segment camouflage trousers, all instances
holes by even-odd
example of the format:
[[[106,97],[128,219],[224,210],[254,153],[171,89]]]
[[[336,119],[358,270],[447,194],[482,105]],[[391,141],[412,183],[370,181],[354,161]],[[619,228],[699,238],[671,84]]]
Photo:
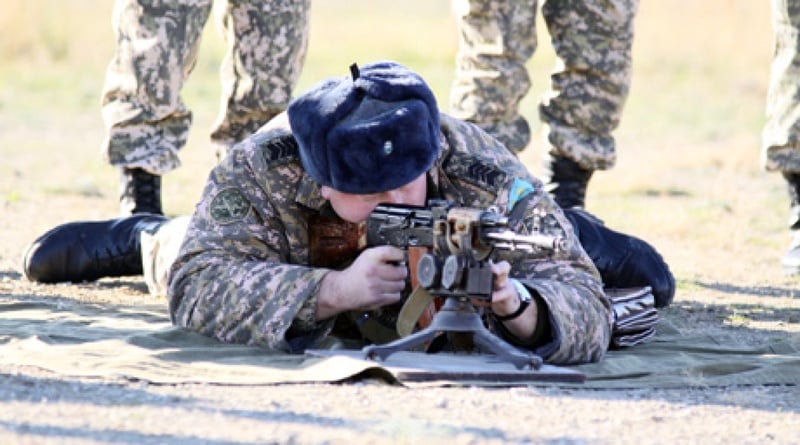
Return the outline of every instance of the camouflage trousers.
[[[771,68],[771,75],[767,99],[766,122],[762,136],[762,164],[766,170],[793,173],[800,173],[800,0],[771,0],[772,14],[772,23],[774,34],[774,50]]]
[[[611,133],[619,124],[621,113],[629,92],[632,63],[631,55],[635,13],[639,0],[543,0],[541,9],[558,62],[551,76],[550,89],[540,103],[539,114],[550,153],[570,158],[587,170],[612,168],[616,160],[615,141]],[[537,0],[454,0],[454,8],[459,23],[460,37],[455,79],[450,96],[450,114],[477,124],[494,136],[515,152],[523,150],[530,142],[530,125],[519,112],[519,104],[532,85],[526,66],[537,46],[536,25]]]
[[[195,65],[202,32],[210,14],[213,3],[220,30],[227,44],[227,51],[220,70],[222,89],[221,109],[211,134],[212,145],[222,152],[257,129],[272,117],[286,108],[301,71],[307,49],[310,0],[255,1],[209,0],[117,0],[113,11],[113,27],[117,41],[116,53],[108,66],[102,97],[102,113],[107,133],[103,146],[104,153],[111,166],[139,167],[154,174],[163,174],[180,166],[178,153],[186,142],[193,115],[180,98],[181,89]]]
[[[170,268],[177,258],[183,240],[192,216],[186,215],[171,219],[163,225],[154,233],[141,232],[140,244],[144,279],[150,293],[157,296],[166,296],[168,285],[168,275]]]

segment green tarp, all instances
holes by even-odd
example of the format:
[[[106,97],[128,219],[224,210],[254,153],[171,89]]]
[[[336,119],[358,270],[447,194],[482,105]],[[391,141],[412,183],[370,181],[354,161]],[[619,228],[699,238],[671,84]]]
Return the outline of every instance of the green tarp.
[[[3,296],[0,300],[0,360],[5,365],[40,368],[62,376],[117,378],[165,384],[197,382],[238,385],[313,382],[332,382],[370,377],[408,385],[496,385],[541,384],[578,385],[595,388],[692,387],[752,384],[800,384],[800,346],[780,339],[758,347],[742,347],[729,338],[707,336],[695,337],[683,336],[663,320],[653,341],[633,348],[610,352],[601,363],[565,368],[544,367],[541,371],[520,371],[505,363],[473,355],[453,357],[406,353],[398,353],[381,362],[362,359],[357,352],[320,357],[271,353],[260,348],[225,344],[171,326],[166,309],[159,306],[128,307]],[[586,377],[584,383],[568,383],[577,372]],[[557,378],[561,371],[568,377],[558,384],[549,381]],[[441,371],[459,369],[459,362],[467,372],[457,373]]]

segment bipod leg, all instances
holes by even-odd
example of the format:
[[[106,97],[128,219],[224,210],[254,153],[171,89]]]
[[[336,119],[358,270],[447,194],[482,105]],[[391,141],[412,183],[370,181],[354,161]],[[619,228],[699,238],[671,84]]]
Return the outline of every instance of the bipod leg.
[[[434,338],[438,332],[433,323],[424,329],[411,334],[403,338],[398,339],[386,344],[378,345],[373,344],[366,346],[362,349],[367,359],[375,359],[384,360],[390,355],[397,351],[406,350],[418,345],[422,344]],[[436,316],[433,317],[434,322]]]
[[[377,358],[383,360],[394,352],[411,348],[429,341],[440,332],[469,332],[478,327],[483,327],[482,321],[471,304],[467,307],[455,297],[447,297],[441,309],[433,317],[429,326],[406,337],[381,345],[368,345],[362,349],[366,358],[372,359]]]
[[[438,332],[449,332],[472,333],[474,343],[493,353],[503,360],[511,363],[519,369],[531,368],[540,369],[543,359],[532,353],[522,351],[514,347],[490,332],[484,325],[474,306],[466,299],[458,297],[448,297],[440,310],[434,316],[429,326],[408,336],[383,345],[368,345],[362,349],[366,358],[384,360],[390,355],[398,351],[405,350],[424,343],[435,337]]]
[[[516,368],[521,369],[531,368],[536,369],[541,368],[543,362],[542,358],[532,352],[524,351],[518,349],[496,336],[482,326],[481,330],[473,332],[473,339],[474,343],[493,353],[503,360],[512,363]]]

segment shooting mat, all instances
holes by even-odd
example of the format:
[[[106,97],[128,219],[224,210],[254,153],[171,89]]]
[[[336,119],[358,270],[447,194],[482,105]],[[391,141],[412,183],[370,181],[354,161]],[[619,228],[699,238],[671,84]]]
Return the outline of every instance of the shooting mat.
[[[126,306],[1,295],[0,303],[0,363],[19,369],[34,367],[67,377],[127,379],[155,384],[202,383],[245,385],[314,382],[336,382],[369,378],[404,385],[578,385],[595,388],[665,388],[754,384],[800,384],[800,346],[796,340],[779,339],[758,347],[743,347],[724,337],[684,337],[664,319],[653,341],[628,349],[610,352],[601,363],[564,368],[544,367],[538,372],[520,372],[507,364],[475,356],[448,358],[420,355],[412,357],[399,353],[382,362],[361,359],[354,353],[312,356],[277,354],[255,347],[222,344],[208,338],[171,326],[166,308],[159,305]],[[451,372],[462,359],[466,372]],[[576,383],[576,376],[585,376],[584,383]]]

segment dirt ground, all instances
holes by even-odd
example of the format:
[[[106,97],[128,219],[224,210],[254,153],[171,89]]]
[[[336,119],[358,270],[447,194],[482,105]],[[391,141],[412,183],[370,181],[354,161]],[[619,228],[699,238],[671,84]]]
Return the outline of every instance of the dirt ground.
[[[505,388],[454,387],[406,388],[369,380],[334,384],[303,384],[252,386],[208,385],[154,385],[136,381],[75,378],[0,362],[0,443],[83,443],[243,443],[339,444],[344,443],[551,443],[555,444],[590,443],[754,443],[797,443],[800,430],[800,388],[793,386],[690,387],[675,389],[590,390],[532,386]],[[110,279],[79,285],[40,285],[26,282],[19,272],[19,253],[40,229],[17,221],[55,220],[87,212],[103,198],[82,197],[62,199],[50,206],[5,204],[0,243],[0,294],[17,299],[49,297],[103,305],[160,304],[164,303],[146,294],[140,278]],[[757,287],[763,291],[761,309],[736,305],[739,300],[753,300],[752,291],[742,293],[720,285],[703,289],[696,285],[689,288],[683,284],[675,305],[662,314],[686,332],[722,332],[738,335],[743,345],[758,345],[780,333],[797,335],[799,321],[795,296],[786,299],[779,287]],[[738,306],[738,324],[731,323],[731,311]]]
[[[192,385],[178,386],[151,386],[127,382],[77,381],[21,371],[3,377],[0,439],[4,443],[300,443],[304,444],[381,443],[406,444],[429,443],[478,444],[537,443],[568,444],[591,443],[638,444],[678,444],[693,443],[730,444],[797,443],[798,421],[796,389],[777,387],[729,388],[718,389],[590,391],[527,387],[499,389],[449,388],[414,390],[371,383],[242,387]]]
[[[618,135],[619,161],[612,171],[596,173],[590,187],[587,206],[610,226],[647,239],[664,255],[679,282],[676,301],[661,315],[687,335],[703,333],[733,335],[744,347],[784,339],[800,345],[800,278],[785,276],[777,263],[790,238],[785,226],[787,199],[779,176],[759,170],[758,151],[769,65],[769,22],[766,7],[751,1],[708,0],[664,2],[642,2],[638,26],[633,88]],[[800,389],[796,386],[689,386],[677,389],[590,390],[532,386],[508,388],[447,387],[409,388],[368,381],[322,384],[252,386],[188,385],[154,385],[136,381],[75,378],[8,363],[0,356],[0,444],[206,443],[211,444],[279,443],[284,444],[426,443],[469,444],[499,443],[594,444],[791,444],[800,443]],[[110,56],[107,25],[111,2],[45,2],[53,24],[88,24],[84,16],[94,9],[103,32],[85,33],[85,42],[102,41],[103,55],[84,63],[91,50],[65,48],[50,24],[40,36],[49,45],[52,61],[17,60],[0,67],[0,258],[0,300],[50,298],[104,305],[165,304],[149,296],[139,277],[77,285],[37,285],[23,280],[19,261],[26,245],[49,228],[69,220],[110,218],[117,214],[115,172],[103,162],[97,149],[103,137],[98,101],[103,67]],[[214,159],[207,145],[207,133],[216,112],[216,62],[201,58],[192,108],[198,112],[182,167],[164,178],[165,209],[171,216],[191,211]],[[314,23],[307,72],[329,75],[355,58],[323,44],[355,46],[373,41],[340,33],[355,27],[338,22],[352,13],[319,3],[320,21]],[[437,80],[434,89],[445,99],[452,69],[451,48],[440,49],[446,58],[426,66],[426,52],[402,46],[408,40],[385,37],[398,49],[383,56],[412,61]],[[536,141],[521,157],[537,173],[542,146]],[[522,111],[535,121],[537,93],[531,93]],[[20,22],[16,36],[39,29]],[[18,10],[41,2],[13,0]],[[81,9],[60,12],[55,3]],[[547,58],[537,74],[546,76]],[[366,10],[370,1],[352,2]],[[361,18],[358,23],[380,23]]]
[[[135,381],[74,378],[0,362],[0,443],[466,443],[784,443],[797,443],[800,430],[800,388],[795,386],[693,387],[674,389],[587,390],[537,387],[493,388],[460,387],[408,388],[367,381],[342,383],[261,386],[153,385]],[[679,209],[704,208],[706,198],[694,191],[687,196],[666,194],[628,196],[633,214],[647,215],[650,207],[679,217],[653,225],[648,218],[616,220],[612,223],[634,233],[646,233],[671,264],[679,283],[675,304],[661,314],[685,333],[723,333],[737,336],[743,345],[758,345],[776,338],[800,339],[800,309],[797,278],[784,276],[776,265],[786,236],[777,221],[762,229],[754,222],[747,242],[727,242],[743,230],[712,211],[684,215]],[[39,285],[25,281],[20,272],[20,255],[29,242],[49,228],[64,221],[105,218],[116,213],[112,186],[102,187],[73,175],[92,155],[72,156],[68,153],[46,152],[44,143],[41,149],[15,155],[4,167],[1,183],[8,190],[20,190],[18,199],[6,192],[0,223],[0,298],[58,298],[105,305],[164,304],[148,294],[139,277],[76,285]],[[722,172],[716,180],[729,182],[724,191],[743,181],[741,187],[760,190],[748,205],[761,205],[781,196],[767,175],[728,175]],[[611,185],[605,185],[601,175],[589,201],[597,203],[597,214],[614,216],[620,205]],[[745,214],[748,208],[732,195],[721,195],[732,208],[722,211],[729,215]],[[76,133],[98,139],[101,132],[88,121]],[[210,154],[197,150],[189,156],[188,163],[202,164]],[[692,187],[707,187],[700,175],[692,175]],[[40,165],[45,158],[62,168],[48,169]],[[709,252],[706,238],[712,238],[719,247]],[[622,176],[636,165],[621,163]],[[684,234],[683,224],[697,229]]]

